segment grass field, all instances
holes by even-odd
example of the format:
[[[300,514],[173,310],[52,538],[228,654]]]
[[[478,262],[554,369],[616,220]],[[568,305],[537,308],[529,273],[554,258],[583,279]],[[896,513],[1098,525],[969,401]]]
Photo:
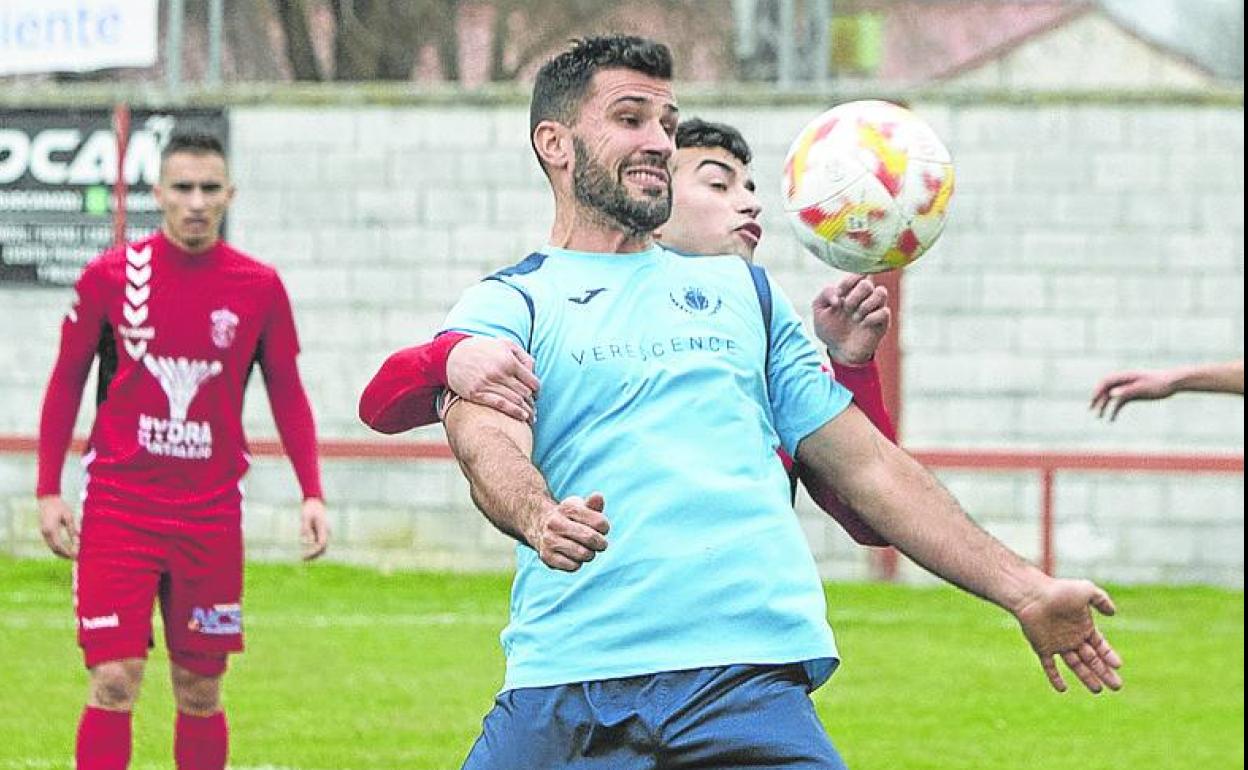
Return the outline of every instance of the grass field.
[[[815,698],[822,718],[853,770],[954,770],[959,768],[1051,770],[1219,770],[1243,767],[1243,593],[1199,588],[1120,588],[1113,591],[1121,614],[1102,625],[1125,659],[1126,688],[1118,694],[1052,693],[1012,622],[998,610],[952,590],[833,583],[827,587],[831,618],[846,662]],[[331,565],[306,567],[251,565],[248,574],[246,609],[248,652],[235,658],[225,687],[233,739],[231,765],[235,769],[374,770],[457,769],[501,680],[502,660],[496,637],[506,617],[508,577],[373,572]],[[69,609],[69,568],[65,562],[0,560],[0,770],[70,768],[73,734],[86,687]],[[136,717],[134,769],[170,768],[172,712],[164,654],[154,654]]]

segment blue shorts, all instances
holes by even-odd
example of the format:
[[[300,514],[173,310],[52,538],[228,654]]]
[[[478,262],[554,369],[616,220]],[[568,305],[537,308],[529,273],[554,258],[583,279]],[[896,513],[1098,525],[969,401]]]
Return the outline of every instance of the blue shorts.
[[[737,665],[559,686],[509,690],[500,694],[461,770],[677,770],[681,768],[819,770],[847,770],[819,721],[808,694],[809,682],[801,666],[753,666]]]

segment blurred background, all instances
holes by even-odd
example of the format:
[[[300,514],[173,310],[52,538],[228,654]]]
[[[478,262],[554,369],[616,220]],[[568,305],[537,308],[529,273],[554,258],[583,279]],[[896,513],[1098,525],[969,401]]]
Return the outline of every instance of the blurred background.
[[[624,3],[607,0],[293,0],[161,0],[157,26],[163,43],[153,66],[31,76],[25,82],[169,82],[172,87],[255,82],[391,81],[473,87],[529,80],[540,63],[572,37],[620,31],[659,36],[679,52],[676,77],[685,81],[714,83],[755,82],[784,85],[851,81],[879,86],[989,83],[978,70],[1003,63],[1010,51],[1049,34],[1089,56],[1121,36],[1152,50],[1154,66],[1129,76],[1131,60],[1098,72],[1087,58],[1047,62],[1062,74],[1028,82],[1058,87],[1175,86],[1243,82],[1243,4],[1229,0],[1072,0],[638,0]],[[25,26],[15,10],[5,24],[14,49],[22,37],[61,35],[54,3],[5,3],[15,7],[48,8]],[[1016,87],[1029,81],[996,80],[998,86]]]
[[[1061,573],[1129,583],[1206,583],[1243,589],[1243,401],[1196,394],[1129,407],[1114,425],[1098,421],[1086,411],[1093,386],[1106,373],[1122,367],[1157,367],[1243,357],[1243,3],[1214,0],[1013,0],[737,0],[257,1],[139,0],[135,2],[0,0],[0,465],[0,553],[40,556],[32,493],[38,409],[76,272],[111,239],[117,162],[113,105],[128,105],[127,234],[137,237],[159,221],[150,196],[160,145],[179,125],[204,124],[226,137],[239,194],[226,227],[230,241],[279,268],[292,295],[303,342],[302,366],[327,450],[323,473],[338,535],[330,558],[374,565],[466,570],[509,568],[512,544],[474,511],[457,468],[440,453],[440,428],[390,440],[369,433],[354,416],[359,392],[388,352],[429,339],[462,289],[544,243],[553,206],[527,140],[527,84],[538,65],[572,38],[599,32],[633,32],[663,40],[675,51],[682,114],[733,123],[754,146],[765,232],[758,256],[801,310],[834,273],[797,246],[781,209],[780,170],[787,147],[804,123],[834,104],[859,97],[905,102],[936,129],[953,152],[958,181],[948,228],[934,250],[892,282],[899,334],[881,363],[904,445],[934,467],[980,522],[1019,551]],[[253,558],[295,559],[297,488],[288,466],[260,443],[248,485],[247,532]],[[855,546],[804,498],[798,506],[825,577],[925,579],[916,568]],[[249,395],[247,425],[257,440],[275,435],[262,391]],[[66,471],[67,494],[81,485],[73,462]],[[93,409],[83,406],[78,434],[86,435]]]

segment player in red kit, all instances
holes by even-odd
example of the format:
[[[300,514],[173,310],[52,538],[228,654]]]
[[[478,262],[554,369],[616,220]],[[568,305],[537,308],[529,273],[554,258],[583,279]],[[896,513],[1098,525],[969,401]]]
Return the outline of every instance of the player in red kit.
[[[241,480],[249,465],[241,411],[252,364],[259,363],[279,433],[303,491],[302,524],[306,559],[316,558],[327,548],[328,526],[321,492],[313,416],[297,370],[298,341],[289,300],[276,272],[220,240],[221,223],[234,194],[221,143],[211,135],[175,135],[163,151],[156,199],[163,213],[161,231],[142,241],[103,253],[85,267],[62,327],[61,347],[44,398],[40,427],[37,495],[42,536],[55,554],[75,560],[74,598],[79,640],[91,678],[88,699],[77,733],[77,770],[125,770],[130,759],[131,717],[152,639],[152,609],[159,595],[177,710],[174,753],[178,770],[223,770],[229,738],[219,693],[228,655],[243,649]],[[83,462],[86,471],[81,536],[73,513],[60,496],[61,472],[87,375],[97,354],[100,360],[97,412]]]

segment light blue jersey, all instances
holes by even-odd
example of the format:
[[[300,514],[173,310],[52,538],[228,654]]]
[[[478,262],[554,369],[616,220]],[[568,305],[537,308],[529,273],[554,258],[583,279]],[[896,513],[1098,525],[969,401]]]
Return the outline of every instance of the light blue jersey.
[[[792,455],[799,441],[846,409],[852,396],[826,374],[790,303],[774,288],[770,342],[748,265],[736,256],[688,258],[658,247],[637,254],[593,254],[549,248],[469,289],[447,318],[445,329],[513,340],[532,353],[542,385],[536,404],[533,459],[556,499],[602,491],[611,528],[606,550],[573,574],[549,569],[526,545],[519,545],[509,624],[501,636],[508,663],[504,690],[735,664],[805,663],[815,687],[832,674],[837,656],[816,566],[791,504],[788,478],[775,450],[781,445]]]

